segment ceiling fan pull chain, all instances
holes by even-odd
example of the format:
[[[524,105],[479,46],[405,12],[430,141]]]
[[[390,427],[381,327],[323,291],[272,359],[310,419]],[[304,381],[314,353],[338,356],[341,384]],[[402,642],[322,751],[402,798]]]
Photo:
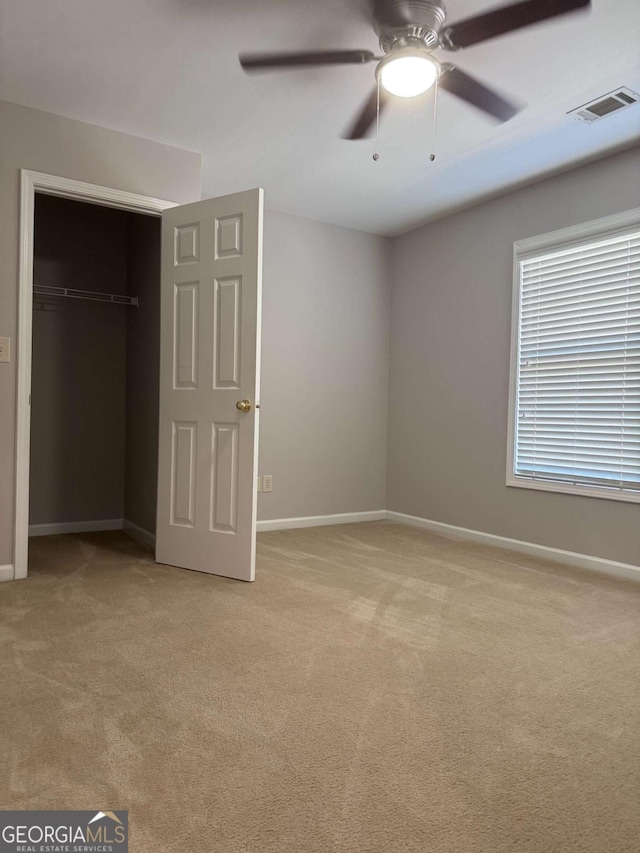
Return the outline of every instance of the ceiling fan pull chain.
[[[437,76],[434,85],[433,108],[433,124],[431,153],[429,158],[432,163],[435,159],[435,151],[436,131],[437,109],[438,80]]]
[[[377,89],[376,112],[376,128],[375,147],[375,151],[373,157],[374,162],[378,161],[380,156],[378,152],[379,142],[379,130],[380,108],[380,78],[378,74],[377,81]]]

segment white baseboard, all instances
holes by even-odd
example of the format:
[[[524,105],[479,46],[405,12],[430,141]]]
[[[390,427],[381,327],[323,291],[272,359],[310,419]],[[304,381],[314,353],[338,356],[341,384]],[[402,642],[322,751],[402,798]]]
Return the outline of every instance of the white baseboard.
[[[612,576],[640,581],[640,566],[623,563],[506,537],[388,510],[347,513],[331,515],[263,520],[257,522],[257,531],[261,532],[384,520],[420,528],[450,538],[469,541],[513,551],[579,568],[595,571]],[[106,520],[30,525],[29,536],[37,536],[112,530],[123,530],[133,538],[151,549],[155,549],[155,535],[127,520],[119,519]],[[14,579],[14,565],[0,565],[0,582]]]
[[[125,519],[123,520],[122,526],[122,530],[132,538],[147,547],[155,551],[156,536],[149,531]]]
[[[70,522],[29,525],[29,537],[91,532],[119,530],[123,529],[123,519],[102,519],[86,521]]]
[[[11,564],[7,564],[5,565],[0,565],[0,582],[12,580],[14,579],[14,566]]]
[[[257,532],[311,527],[384,520],[386,515],[385,510],[363,512],[347,513],[331,515],[276,519],[257,521]]]
[[[606,559],[509,538],[391,511],[386,511],[385,516],[387,520],[424,529],[449,538],[460,539],[509,550],[576,567],[595,571],[613,576],[640,581],[640,566],[612,561]]]

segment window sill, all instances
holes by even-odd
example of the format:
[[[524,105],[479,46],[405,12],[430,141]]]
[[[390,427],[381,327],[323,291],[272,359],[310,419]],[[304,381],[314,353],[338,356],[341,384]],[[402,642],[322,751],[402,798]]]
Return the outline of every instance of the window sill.
[[[594,487],[525,478],[519,478],[508,476],[506,482],[507,487],[513,487],[581,496],[634,503],[640,503],[640,492],[624,491],[602,487]]]

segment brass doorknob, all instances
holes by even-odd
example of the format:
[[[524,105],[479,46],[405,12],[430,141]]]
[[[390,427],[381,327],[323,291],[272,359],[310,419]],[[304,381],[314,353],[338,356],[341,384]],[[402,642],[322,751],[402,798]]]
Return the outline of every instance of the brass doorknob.
[[[244,399],[236,402],[236,408],[240,411],[247,413],[251,410],[251,403],[248,399]]]

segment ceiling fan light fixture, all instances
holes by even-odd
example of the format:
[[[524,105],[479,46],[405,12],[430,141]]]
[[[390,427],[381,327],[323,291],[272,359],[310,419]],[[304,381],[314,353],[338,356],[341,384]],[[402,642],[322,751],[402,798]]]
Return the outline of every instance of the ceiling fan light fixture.
[[[383,59],[377,70],[381,84],[388,93],[401,97],[410,98],[422,94],[433,85],[439,73],[439,69],[434,59],[427,54],[413,51],[406,53],[393,53]]]

